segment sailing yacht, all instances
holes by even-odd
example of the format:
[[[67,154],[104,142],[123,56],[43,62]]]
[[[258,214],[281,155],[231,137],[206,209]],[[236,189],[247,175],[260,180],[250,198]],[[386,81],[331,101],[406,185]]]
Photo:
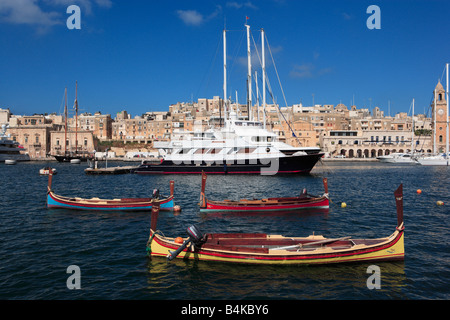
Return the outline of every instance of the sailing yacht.
[[[67,150],[67,132],[68,126],[67,121],[68,117],[67,106],[67,89],[65,89],[65,125],[64,150],[64,154],[59,154],[51,155],[59,162],[65,162],[78,163],[82,161],[86,161],[89,159],[93,158],[93,156],[89,154],[85,153],[81,153],[77,151],[78,143],[77,135],[78,131],[78,112],[77,89],[77,82],[76,85],[76,97],[74,103],[74,107],[76,112],[75,121],[75,152],[71,152]]]
[[[388,163],[409,164],[417,164],[416,160],[419,155],[414,152],[415,148],[415,142],[414,138],[415,134],[414,115],[414,109],[415,101],[413,98],[412,105],[412,114],[411,118],[412,120],[411,131],[412,129],[411,136],[411,151],[406,153],[400,152],[394,153],[387,155],[377,157],[377,160],[384,163]]]
[[[399,163],[416,164],[415,158],[409,153],[391,153],[393,154],[377,157],[377,158],[380,162],[387,163]]]
[[[227,68],[226,61],[226,29],[223,33],[224,49],[224,85],[225,123],[224,127],[182,133],[177,139],[173,139],[169,142],[155,142],[154,147],[158,149],[163,158],[159,164],[144,161],[134,172],[140,174],[201,174],[203,170],[207,174],[259,174],[263,175],[286,174],[300,174],[309,173],[324,154],[318,147],[294,147],[279,140],[276,134],[266,129],[265,112],[266,103],[265,84],[266,79],[265,66],[265,43],[264,30],[261,30],[262,36],[262,49],[263,107],[263,122],[256,121],[252,118],[251,85],[250,26],[245,25],[247,29],[248,79],[248,100],[249,114],[248,119],[239,119],[236,112],[232,110],[226,98],[227,94],[226,75]]]
[[[429,156],[416,159],[419,164],[429,166],[450,166],[449,138],[449,95],[448,97],[449,89],[449,65],[447,62],[446,67],[446,113],[446,148],[445,153]],[[436,113],[436,92],[435,95],[435,99],[434,110]],[[434,116],[435,122],[436,125],[436,116]],[[436,136],[435,132],[433,136]],[[434,144],[436,147],[436,142]]]

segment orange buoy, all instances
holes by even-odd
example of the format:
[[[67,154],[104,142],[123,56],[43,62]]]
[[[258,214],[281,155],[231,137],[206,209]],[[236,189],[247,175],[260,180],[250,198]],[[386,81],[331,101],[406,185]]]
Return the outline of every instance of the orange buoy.
[[[416,194],[421,194],[422,192],[421,188],[420,190],[419,188],[416,192],[418,193]]]
[[[183,239],[180,237],[176,237],[178,238],[175,238],[174,242],[178,244],[182,244],[183,243]]]
[[[175,213],[176,212],[180,212],[181,211],[181,207],[179,205],[175,205],[173,209]]]

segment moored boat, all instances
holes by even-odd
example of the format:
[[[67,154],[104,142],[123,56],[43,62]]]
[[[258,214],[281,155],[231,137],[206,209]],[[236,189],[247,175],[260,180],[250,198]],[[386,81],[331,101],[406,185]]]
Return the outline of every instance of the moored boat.
[[[305,209],[325,209],[329,208],[329,202],[327,178],[323,179],[325,193],[320,196],[309,195],[305,188],[298,197],[285,197],[258,199],[249,200],[245,199],[237,200],[239,201],[225,200],[218,201],[208,199],[205,194],[207,176],[203,171],[202,176],[202,182],[200,200],[200,212],[239,212],[262,211],[281,211]]]
[[[57,174],[57,170],[58,169],[49,167],[45,167],[39,170],[39,172],[40,175],[49,175],[50,173],[50,171],[53,175]]]
[[[11,136],[6,134],[6,132],[9,126],[8,124],[4,124],[1,126],[0,137],[0,162],[4,162],[8,165],[13,165],[20,161],[29,161],[30,159],[29,154],[25,153],[26,149],[18,142],[12,139]]]
[[[67,136],[68,132],[68,125],[67,96],[67,89],[65,89],[65,111],[64,115],[65,121],[64,129],[65,133],[64,141],[67,141],[64,145],[64,154],[57,154],[51,155],[59,162],[69,162],[73,164],[78,164],[83,161],[84,162],[94,158],[94,155],[92,153],[85,151],[78,151],[78,140],[77,136],[78,132],[78,111],[77,88],[77,81],[76,84],[76,95],[74,103],[74,108],[76,113],[75,116],[75,150],[74,152],[67,150],[68,144],[67,142],[68,140]]]
[[[13,165],[17,164],[17,160],[13,159],[5,159],[5,161],[4,161],[6,165]]]
[[[161,210],[172,211],[177,206],[174,206],[174,182],[170,181],[170,196],[166,197],[160,197],[159,192],[156,188],[153,192],[153,196],[148,198],[130,198],[108,199],[104,199],[96,198],[86,199],[78,197],[66,197],[55,194],[51,188],[52,178],[53,173],[49,173],[49,178],[47,196],[47,208],[61,208],[81,210],[105,210],[109,211],[113,210],[128,211],[150,211],[155,201],[158,201],[158,206]]]
[[[202,233],[195,225],[187,228],[188,238],[179,237],[173,238],[162,236],[157,229],[157,220],[159,209],[156,203],[152,209],[150,236],[147,245],[148,255],[158,257],[165,257],[169,260],[176,258],[210,261],[256,264],[278,264],[282,265],[295,264],[317,265],[322,264],[375,261],[388,261],[403,260],[405,252],[404,246],[403,198],[402,184],[394,193],[397,207],[397,226],[393,234],[387,237],[375,239],[353,239],[349,237],[328,238],[318,235],[311,235],[307,237],[286,237],[279,235],[271,235],[260,233]]]

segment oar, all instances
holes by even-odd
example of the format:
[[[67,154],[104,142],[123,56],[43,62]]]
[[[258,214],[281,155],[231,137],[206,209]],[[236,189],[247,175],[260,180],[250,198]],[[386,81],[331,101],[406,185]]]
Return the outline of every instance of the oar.
[[[286,250],[295,248],[299,247],[300,248],[307,246],[321,245],[324,244],[332,243],[338,241],[347,240],[351,238],[351,236],[347,236],[347,237],[338,238],[334,239],[329,239],[311,242],[303,244],[300,243],[300,244],[282,247],[274,248],[270,250]]]

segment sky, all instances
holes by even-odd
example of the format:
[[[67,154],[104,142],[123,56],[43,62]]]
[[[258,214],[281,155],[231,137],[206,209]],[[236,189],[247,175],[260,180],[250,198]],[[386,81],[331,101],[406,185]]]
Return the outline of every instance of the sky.
[[[241,104],[246,104],[247,61],[245,23],[251,26],[253,73],[257,71],[260,94],[262,89],[261,68],[256,52],[261,50],[261,27],[266,33],[266,64],[272,95],[268,94],[267,102],[271,104],[273,95],[280,107],[301,103],[305,106],[316,104],[342,104],[372,109],[377,106],[388,115],[404,112],[410,113],[413,98],[415,102],[415,113],[428,113],[434,89],[439,79],[445,87],[445,65],[450,62],[450,0],[392,0],[388,1],[342,0],[305,1],[297,0],[176,0],[168,1],[146,0],[0,0],[0,108],[8,108],[15,115],[29,115],[64,111],[64,91],[67,87],[69,107],[73,106],[77,81],[79,112],[110,114],[114,118],[117,112],[125,110],[134,117],[150,111],[168,111],[171,104],[223,95],[223,62],[222,31],[227,29],[227,93],[235,101],[236,93]],[[80,20],[73,20],[75,12],[66,10],[71,4],[80,7]],[[68,29],[67,21],[80,21],[80,29]],[[379,6],[379,16],[368,10],[369,5]],[[367,22],[379,24],[380,29],[368,29]]]

